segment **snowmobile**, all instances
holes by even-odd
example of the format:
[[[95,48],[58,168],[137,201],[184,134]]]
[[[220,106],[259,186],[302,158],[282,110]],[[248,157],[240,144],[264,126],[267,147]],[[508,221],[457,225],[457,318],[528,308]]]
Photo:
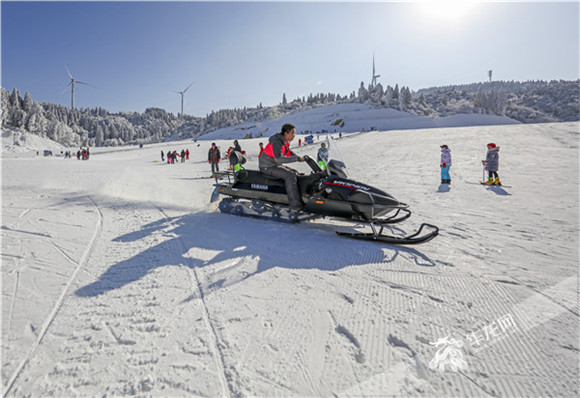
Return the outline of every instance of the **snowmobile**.
[[[438,227],[423,222],[415,233],[405,236],[394,236],[383,233],[385,225],[401,222],[410,217],[411,213],[407,204],[400,202],[386,192],[363,183],[348,179],[345,164],[335,155],[328,158],[325,170],[310,156],[303,156],[311,170],[309,174],[297,173],[297,182],[304,208],[299,211],[290,209],[284,181],[263,175],[259,170],[244,170],[245,157],[240,152],[231,152],[230,163],[233,171],[220,172],[216,173],[212,202],[218,201],[220,195],[225,196],[218,205],[221,212],[242,216],[247,216],[293,223],[321,217],[326,217],[367,224],[373,232],[335,232],[339,235],[362,240],[367,240],[393,244],[415,244],[427,242],[438,235]],[[329,140],[328,148],[334,147],[337,152],[333,142]]]

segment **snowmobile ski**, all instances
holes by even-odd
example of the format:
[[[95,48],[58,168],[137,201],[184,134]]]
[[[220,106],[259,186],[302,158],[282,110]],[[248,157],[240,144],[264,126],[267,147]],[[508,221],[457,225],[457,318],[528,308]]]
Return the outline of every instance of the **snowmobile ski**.
[[[383,234],[383,226],[381,226],[378,232],[372,223],[370,225],[373,231],[372,233],[360,233],[356,232],[354,233],[335,231],[340,236],[344,236],[355,239],[373,241],[390,244],[417,244],[426,242],[436,237],[439,231],[438,227],[431,224],[423,223],[416,232],[410,235],[401,237],[397,236]],[[421,233],[425,227],[432,229],[432,231],[421,236]]]

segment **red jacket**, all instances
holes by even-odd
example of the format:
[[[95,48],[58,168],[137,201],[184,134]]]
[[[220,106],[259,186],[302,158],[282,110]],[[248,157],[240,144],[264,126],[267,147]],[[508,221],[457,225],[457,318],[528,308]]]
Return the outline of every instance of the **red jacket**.
[[[279,165],[286,163],[295,162],[299,160],[298,156],[290,150],[289,143],[284,138],[283,133],[279,133],[270,137],[268,145],[266,145],[262,154],[259,158],[259,168],[266,168]]]

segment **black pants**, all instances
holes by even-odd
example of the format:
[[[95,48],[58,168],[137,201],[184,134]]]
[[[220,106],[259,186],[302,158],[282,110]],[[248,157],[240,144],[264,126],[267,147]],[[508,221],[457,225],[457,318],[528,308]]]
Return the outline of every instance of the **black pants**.
[[[497,171],[488,171],[489,178],[493,178],[491,177],[495,176],[495,178],[499,178],[498,175]]]
[[[211,162],[212,174],[215,174],[215,172],[219,172],[219,162],[217,161],[213,161]]]
[[[260,171],[265,175],[284,180],[289,202],[289,207],[301,207],[302,203],[300,199],[297,183],[297,177],[294,171],[287,167],[283,166],[273,166],[266,168],[261,168]]]

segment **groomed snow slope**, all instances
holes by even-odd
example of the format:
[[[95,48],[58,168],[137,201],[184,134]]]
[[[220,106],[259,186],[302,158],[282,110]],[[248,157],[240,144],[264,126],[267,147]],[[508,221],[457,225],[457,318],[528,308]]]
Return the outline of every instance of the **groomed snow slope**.
[[[504,116],[469,114],[461,114],[443,117],[436,117],[418,116],[410,113],[389,108],[373,107],[367,104],[351,103],[322,106],[289,114],[275,119],[257,122],[248,122],[214,131],[203,136],[199,139],[226,139],[243,138],[251,132],[253,137],[261,136],[269,136],[280,131],[281,124],[292,123],[297,127],[297,133],[309,130],[313,132],[326,130],[332,133],[351,133],[375,129],[379,131],[385,131],[405,129],[419,129],[470,126],[505,125],[521,124],[517,121]],[[297,139],[302,137],[297,135]]]
[[[208,142],[159,144],[136,149],[94,151],[89,161],[54,158],[3,158],[2,165],[2,383],[4,396],[378,396],[578,396],[578,151],[579,123],[554,124],[449,128],[364,133],[336,140],[352,178],[383,189],[412,206],[412,219],[392,227],[392,234],[411,230],[424,221],[438,225],[442,234],[432,241],[415,247],[398,247],[337,237],[333,230],[351,227],[322,219],[293,226],[220,214],[209,202],[212,187],[207,160]],[[479,186],[486,143],[492,141],[501,146],[499,172],[506,187]],[[462,343],[453,350],[456,368],[432,369],[438,348],[431,344],[449,335]],[[439,186],[439,144],[449,144],[453,154],[452,186]],[[188,148],[193,154],[187,163],[171,165],[159,162],[161,150]],[[249,158],[246,168],[255,167],[259,139],[240,141]],[[295,148],[300,154],[315,154],[317,146]],[[217,141],[224,149],[232,142]]]

